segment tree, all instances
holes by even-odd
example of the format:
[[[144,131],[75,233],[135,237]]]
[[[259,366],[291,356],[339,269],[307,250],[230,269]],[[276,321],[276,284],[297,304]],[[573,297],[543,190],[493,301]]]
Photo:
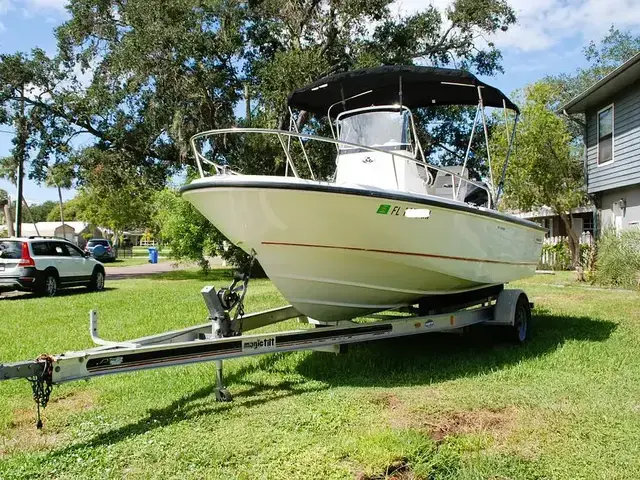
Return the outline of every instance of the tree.
[[[75,197],[63,203],[63,215],[66,221],[88,221],[84,212],[84,198],[80,195],[76,195]],[[56,201],[55,207],[51,209],[46,218],[46,221],[59,221],[60,217],[60,214],[58,206]]]
[[[32,215],[32,222],[40,222],[47,221],[47,218],[51,211],[55,211],[57,206],[56,202],[48,200],[40,204],[30,206],[30,211]]]
[[[7,231],[9,237],[13,237],[15,235],[14,231],[9,199],[8,193],[4,190],[0,189],[0,207],[2,208],[5,222]]]
[[[50,187],[54,186],[57,188],[59,201],[60,220],[64,228],[64,217],[62,193],[63,188],[69,189],[72,185],[72,176],[73,174],[68,165],[63,163],[53,166],[48,169],[45,184]]]
[[[124,152],[119,155],[112,151],[89,146],[72,159],[79,167],[78,175],[79,189],[76,201],[79,205],[84,220],[113,230],[116,241],[125,229],[145,226],[150,220],[151,211],[150,207],[154,190],[162,188],[164,180],[161,174],[154,182],[148,174],[144,176],[134,162],[128,161]]]
[[[115,0],[79,0],[69,3],[70,20],[57,29],[58,55],[50,58],[41,51],[0,56],[1,104],[10,105],[23,102],[29,112],[29,149],[35,153],[30,174],[44,182],[48,166],[67,160],[70,139],[83,133],[91,134],[102,149],[127,152],[126,159],[142,167],[164,168],[167,175],[193,161],[188,152],[188,138],[197,131],[234,125],[233,107],[247,87],[266,124],[285,126],[288,114],[285,101],[291,90],[327,74],[364,66],[421,61],[437,65],[453,65],[488,75],[500,70],[500,53],[490,41],[482,46],[475,40],[507,29],[516,19],[506,0],[455,0],[443,14],[432,5],[410,16],[391,16],[392,0],[365,2],[326,0],[236,2],[187,0],[133,0],[126,2]],[[91,73],[89,86],[79,75]],[[445,117],[457,114],[443,110]],[[14,109],[6,107],[7,118]],[[301,125],[309,116],[301,115]],[[461,137],[449,134],[449,139]]]
[[[545,206],[551,208],[554,213],[560,217],[567,231],[573,266],[580,272],[580,255],[578,235],[572,230],[571,210],[583,204],[586,197],[581,156],[581,151],[571,143],[571,135],[564,120],[556,114],[552,107],[556,102],[559,94],[556,84],[544,81],[527,86],[519,95],[519,102],[522,106],[521,119],[516,130],[517,148],[512,154],[507,171],[503,200],[500,208],[511,208],[525,211]],[[502,129],[496,129],[491,139],[492,153],[497,160],[496,172],[502,170],[501,160],[505,158],[507,150],[507,139]]]

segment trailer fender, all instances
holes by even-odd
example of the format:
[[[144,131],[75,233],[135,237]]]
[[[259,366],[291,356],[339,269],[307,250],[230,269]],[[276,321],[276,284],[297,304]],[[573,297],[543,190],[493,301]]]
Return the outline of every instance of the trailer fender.
[[[494,320],[490,323],[497,325],[502,325],[513,326],[515,318],[516,310],[520,298],[523,297],[523,301],[529,306],[529,301],[524,291],[517,289],[504,289],[498,296],[494,312]]]

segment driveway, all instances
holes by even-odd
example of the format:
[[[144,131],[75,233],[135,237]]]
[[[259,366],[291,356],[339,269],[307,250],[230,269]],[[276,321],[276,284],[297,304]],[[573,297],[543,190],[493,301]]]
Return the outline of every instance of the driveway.
[[[106,276],[108,280],[117,280],[130,278],[143,277],[161,273],[192,268],[196,264],[186,263],[177,264],[173,262],[168,261],[154,264],[149,263],[147,264],[128,266],[118,267],[109,267],[106,271]]]
[[[119,267],[110,267],[106,269],[106,274],[107,280],[117,280],[131,278],[136,278],[148,276],[160,273],[164,273],[176,270],[181,270],[197,268],[197,264],[193,262],[184,262],[176,263],[173,261],[167,261],[154,264],[149,263],[145,264]],[[220,258],[214,257],[207,257],[211,267],[225,266]]]

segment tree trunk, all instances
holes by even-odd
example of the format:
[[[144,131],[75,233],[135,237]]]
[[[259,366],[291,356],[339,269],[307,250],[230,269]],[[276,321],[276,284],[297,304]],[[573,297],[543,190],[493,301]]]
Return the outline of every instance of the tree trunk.
[[[11,214],[10,203],[9,201],[8,203],[4,205],[4,211],[5,219],[7,230],[9,237],[14,237],[15,235],[14,227],[12,218]]]
[[[66,238],[66,232],[64,219],[63,208],[63,203],[61,189],[56,182],[57,190],[58,190],[59,202],[60,214],[63,232],[63,237]]]
[[[244,87],[245,107],[245,116],[246,126],[249,127],[251,126],[251,98],[250,94],[249,85],[245,83]]]
[[[575,270],[578,281],[584,281],[584,274],[581,263],[579,237],[572,228],[572,219],[570,215],[563,212],[559,214],[559,215],[566,229],[567,233],[570,252],[571,256],[572,266]]]

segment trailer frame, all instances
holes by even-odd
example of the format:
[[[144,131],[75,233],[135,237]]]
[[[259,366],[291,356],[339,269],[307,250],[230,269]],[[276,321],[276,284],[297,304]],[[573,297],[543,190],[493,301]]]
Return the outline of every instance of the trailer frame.
[[[492,286],[463,295],[457,294],[448,300],[441,297],[425,298],[418,303],[367,317],[378,320],[364,323],[352,320],[327,323],[307,318],[290,305],[245,315],[243,309],[243,301],[248,279],[240,277],[235,279],[231,287],[217,290],[211,285],[200,290],[209,312],[208,323],[120,342],[102,339],[99,334],[98,311],[92,310],[89,315],[89,333],[96,347],[54,355],[41,355],[37,359],[0,365],[0,380],[27,379],[32,383],[34,398],[38,406],[38,427],[41,428],[39,409],[46,406],[53,385],[105,375],[157,368],[213,361],[216,367],[215,397],[217,401],[232,401],[232,396],[224,384],[223,360],[255,355],[302,350],[315,350],[339,353],[344,345],[375,340],[435,332],[461,331],[475,324],[505,327],[510,337],[519,344],[526,341],[532,306],[523,290],[505,289],[503,285]],[[295,318],[314,327],[287,331],[246,334],[246,332]]]

